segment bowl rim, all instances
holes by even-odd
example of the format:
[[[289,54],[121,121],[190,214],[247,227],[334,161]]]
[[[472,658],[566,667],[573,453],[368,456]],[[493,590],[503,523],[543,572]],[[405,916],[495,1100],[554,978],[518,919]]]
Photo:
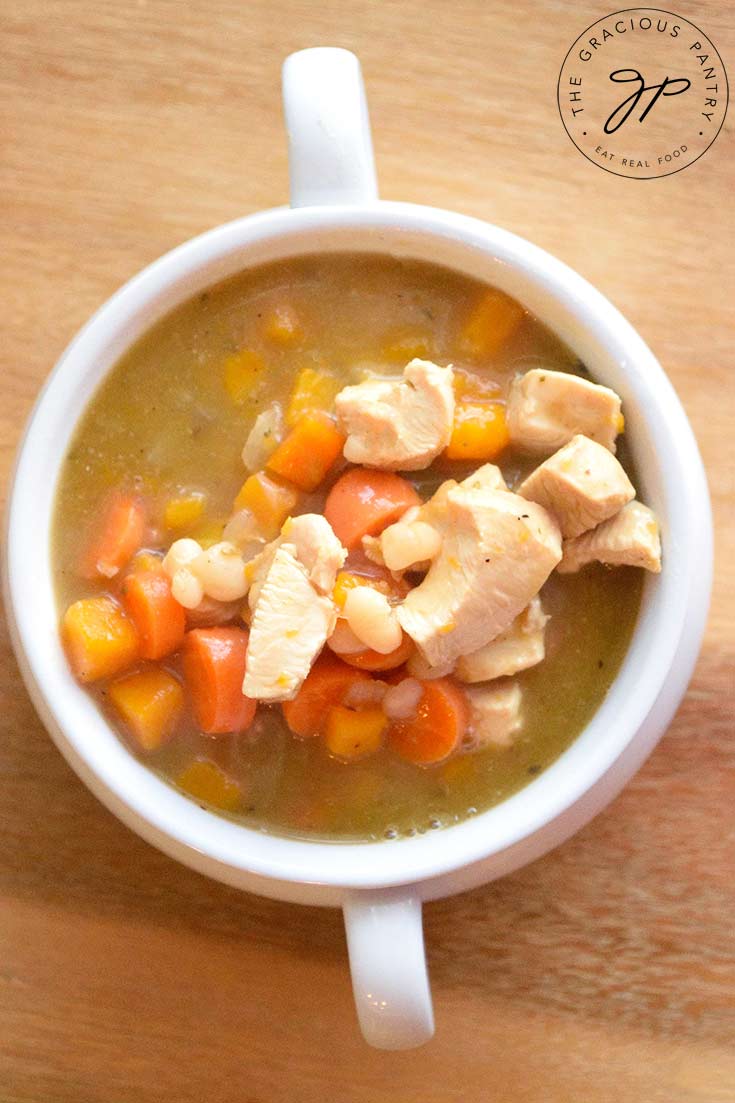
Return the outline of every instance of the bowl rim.
[[[100,307],[63,352],[37,399],[18,449],[6,517],[4,588],[13,644],[32,699],[57,745],[80,777],[121,820],[172,856],[225,881],[251,877],[343,888],[380,888],[433,879],[507,850],[540,831],[583,798],[630,746],[662,693],[677,703],[683,694],[700,645],[711,585],[712,527],[706,480],[694,436],[671,383],[642,339],[611,303],[582,277],[554,257],[514,234],[470,216],[414,204],[379,201],[364,206],[279,208],[240,218],[188,240],[139,272]],[[58,616],[49,605],[51,512],[58,473],[72,430],[100,380],[133,340],[134,323],[144,332],[154,319],[141,323],[154,304],[157,316],[247,264],[242,254],[267,245],[283,255],[324,251],[324,235],[364,236],[375,252],[391,253],[412,237],[459,248],[492,271],[484,278],[510,291],[523,284],[526,304],[530,289],[566,313],[580,340],[598,345],[623,374],[646,421],[639,431],[659,461],[657,473],[666,502],[665,571],[646,581],[644,603],[627,655],[603,702],[585,729],[550,767],[516,793],[485,812],[436,832],[384,842],[311,841],[257,831],[201,809],[134,758],[66,667],[56,631],[37,633],[38,624]],[[111,359],[93,382],[94,364]]]

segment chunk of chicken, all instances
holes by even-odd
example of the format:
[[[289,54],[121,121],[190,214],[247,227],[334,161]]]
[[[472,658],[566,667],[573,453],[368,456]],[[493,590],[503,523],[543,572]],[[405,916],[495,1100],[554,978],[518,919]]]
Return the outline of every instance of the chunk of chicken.
[[[374,379],[345,388],[336,396],[335,405],[339,425],[347,438],[344,448],[344,457],[351,462],[389,470],[417,470],[427,467],[449,443],[453,424],[454,408],[453,373],[451,368],[442,368],[429,361],[414,359],[406,366],[401,380]]]
[[[661,569],[661,549],[659,527],[655,515],[648,507],[637,501],[630,501],[616,515],[589,532],[563,543],[563,559],[558,567],[559,573],[573,573],[589,562],[596,561],[611,565],[625,565],[641,567],[657,574]]]
[[[282,529],[282,539],[296,546],[298,559],[304,564],[309,574],[309,579],[319,592],[331,594],[334,587],[337,573],[347,559],[347,550],[343,547],[326,518],[318,514],[303,514],[286,520]]]
[[[298,691],[335,625],[337,612],[333,602],[329,597],[319,593],[310,581],[307,568],[297,559],[295,545],[283,543],[276,549],[260,590],[251,625],[243,693],[250,698],[267,701],[283,701],[292,699]]]
[[[514,381],[511,387],[506,413],[509,434],[512,443],[534,453],[550,453],[562,446],[578,434],[583,434],[615,453],[615,438],[622,430],[624,423],[621,411],[621,400],[613,390],[571,374],[541,369],[532,369]]]
[[[478,650],[506,629],[537,593],[561,557],[561,541],[557,524],[544,508],[507,491],[488,491],[460,486],[451,487],[442,497],[442,549],[421,584],[409,592],[397,613],[402,627],[418,646],[429,665],[437,667],[454,662],[461,656]]]
[[[251,698],[272,701],[290,700],[294,697],[336,624],[337,610],[331,597],[337,572],[348,555],[324,517],[316,514],[305,514],[287,521],[279,538],[268,545],[251,568],[253,575],[248,599],[252,612],[247,667],[242,691]]]
[[[584,436],[578,435],[533,471],[517,489],[520,495],[545,507],[554,515],[565,538],[575,537],[615,515],[625,503],[634,498],[635,490],[618,460],[606,448]]]
[[[511,675],[540,663],[545,657],[544,630],[549,617],[544,613],[540,599],[537,595],[506,630],[478,651],[460,658],[456,664],[455,675],[460,681],[468,683],[483,682]]]
[[[521,689],[515,682],[502,681],[491,685],[473,687],[465,690],[470,708],[468,735],[465,748],[469,750],[481,749],[488,746],[507,747],[513,745],[513,737],[522,725],[521,706]]]

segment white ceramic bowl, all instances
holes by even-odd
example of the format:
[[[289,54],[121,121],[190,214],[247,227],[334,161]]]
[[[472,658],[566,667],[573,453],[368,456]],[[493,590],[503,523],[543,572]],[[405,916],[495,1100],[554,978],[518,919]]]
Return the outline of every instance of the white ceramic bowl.
[[[9,503],[5,589],[13,642],[27,688],[52,737],[85,784],[126,824],[171,856],[230,885],[283,900],[344,907],[356,1003],[363,1032],[370,1043],[391,1049],[415,1045],[431,1037],[433,1022],[421,933],[421,901],[463,890],[502,875],[540,856],[582,826],[614,797],[660,739],[684,692],[701,643],[711,584],[711,517],[705,478],[693,434],[670,383],[647,346],[614,307],[575,272],[526,241],[481,221],[422,206],[378,201],[363,88],[357,60],[345,51],[324,49],[293,54],[284,67],[284,90],[290,145],[292,208],[269,211],[226,224],[180,246],[137,275],[105,304],[74,339],[54,369],[33,411],[18,456]],[[88,694],[72,678],[60,645],[53,587],[50,530],[59,469],[80,415],[103,378],[136,339],[169,311],[204,288],[247,267],[300,253],[357,250],[435,261],[499,287],[517,298],[577,352],[596,378],[622,394],[626,418],[626,432],[641,479],[640,495],[656,510],[662,525],[664,568],[661,576],[647,577],[641,611],[628,654],[604,702],[579,738],[548,770],[499,806],[440,832],[389,842],[353,845],[300,841],[253,831],[203,810],[152,774],[125,749]]]

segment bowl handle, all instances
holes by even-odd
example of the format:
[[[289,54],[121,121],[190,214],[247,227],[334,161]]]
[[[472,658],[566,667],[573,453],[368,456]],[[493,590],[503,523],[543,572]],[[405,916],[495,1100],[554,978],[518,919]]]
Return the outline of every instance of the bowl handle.
[[[282,78],[283,101],[289,148],[290,200],[291,207],[337,204],[363,204],[377,199],[377,185],[367,105],[360,64],[355,54],[340,48],[319,47],[302,50],[291,55],[284,62]]]
[[[354,995],[360,1026],[365,1040],[371,1045],[384,1050],[396,1050],[416,1047],[428,1041],[434,1034],[433,1010],[425,957],[420,900],[412,888],[380,891],[358,890],[348,893],[343,903],[344,916]]]

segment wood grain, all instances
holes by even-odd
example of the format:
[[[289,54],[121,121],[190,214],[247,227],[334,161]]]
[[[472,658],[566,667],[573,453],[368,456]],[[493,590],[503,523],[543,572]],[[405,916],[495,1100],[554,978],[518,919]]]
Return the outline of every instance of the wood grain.
[[[0,462],[7,477],[23,419],[50,367],[78,326],[124,280],[169,247],[218,222],[286,200],[286,157],[278,94],[279,66],[289,51],[312,44],[340,44],[360,53],[367,79],[383,195],[451,207],[495,221],[551,250],[591,279],[628,315],[660,357],[685,402],[709,469],[717,527],[719,569],[707,638],[688,697],[660,747],[623,795],[587,829],[547,858],[504,881],[425,909],[439,1033],[423,1051],[390,1055],[367,1050],[356,1032],[339,914],[266,902],[208,882],[147,847],[103,810],[64,765],[29,705],[4,633],[0,661],[0,817],[0,1098],[5,1103],[96,1103],[221,1100],[243,1103],[514,1101],[518,1103],[733,1103],[735,1092],[732,850],[735,566],[735,411],[733,401],[732,122],[704,158],[679,175],[643,183],[607,175],[585,161],[570,144],[558,118],[554,90],[561,60],[576,35],[613,5],[555,0],[374,3],[346,0],[190,4],[177,0],[143,0],[131,5],[26,0],[2,6],[2,304]],[[688,1],[684,15],[707,31],[727,60],[735,55],[729,4]]]

